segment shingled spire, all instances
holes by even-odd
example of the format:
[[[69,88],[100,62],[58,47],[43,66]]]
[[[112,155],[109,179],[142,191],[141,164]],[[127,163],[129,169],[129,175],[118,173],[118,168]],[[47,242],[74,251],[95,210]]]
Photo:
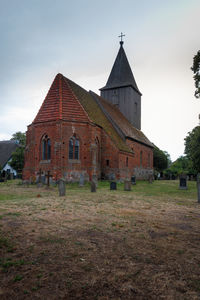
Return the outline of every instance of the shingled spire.
[[[101,91],[107,89],[117,88],[127,86],[132,86],[135,90],[137,92],[141,95],[141,94],[138,88],[135,80],[130,66],[125,52],[123,46],[123,41],[120,41],[120,48],[119,50],[113,66],[109,77],[105,87],[104,87],[100,89]]]
[[[122,38],[120,42],[120,47],[109,77],[105,86],[100,89],[102,97],[106,99],[113,104],[117,106],[124,115],[132,124],[132,125],[138,129],[141,129],[141,93],[137,85],[130,66],[123,47],[123,43]],[[120,37],[123,37],[122,33]]]

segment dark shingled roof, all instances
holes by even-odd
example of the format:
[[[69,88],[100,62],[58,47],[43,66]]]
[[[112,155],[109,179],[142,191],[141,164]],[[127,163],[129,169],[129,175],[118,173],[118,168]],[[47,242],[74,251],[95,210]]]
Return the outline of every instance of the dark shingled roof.
[[[12,155],[12,154],[16,149],[16,148],[20,146],[17,143],[16,145],[16,141],[12,140],[8,140],[10,141],[0,141],[0,166],[3,168],[10,159]]]
[[[131,69],[127,58],[121,42],[121,45],[117,56],[113,66],[109,77],[105,87],[104,87],[99,90],[105,90],[109,89],[122,87],[127,86],[132,86],[136,92],[140,94],[141,96],[141,93],[138,88]]]

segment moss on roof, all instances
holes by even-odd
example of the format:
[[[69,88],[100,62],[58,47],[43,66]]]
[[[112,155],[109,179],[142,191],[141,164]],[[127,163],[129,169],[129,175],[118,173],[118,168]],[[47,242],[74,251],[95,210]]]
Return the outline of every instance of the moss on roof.
[[[109,121],[99,106],[90,93],[72,81],[64,77],[64,80],[66,80],[79,101],[87,113],[90,119],[96,124],[102,127],[105,131],[110,137],[119,150],[132,153],[130,148],[126,145],[125,141],[122,139],[113,126]]]
[[[116,106],[113,105],[107,101],[103,98],[97,95],[101,103],[105,109],[109,114],[113,120],[120,128],[126,137],[128,137],[135,140],[139,142],[148,145],[146,146],[154,147],[153,145],[144,134],[142,131],[134,127],[125,117]]]

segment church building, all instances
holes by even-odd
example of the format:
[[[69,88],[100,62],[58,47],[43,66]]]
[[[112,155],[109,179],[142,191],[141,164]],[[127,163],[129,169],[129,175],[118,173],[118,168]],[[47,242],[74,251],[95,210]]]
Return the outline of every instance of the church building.
[[[146,179],[153,171],[153,145],[144,134],[141,130],[141,93],[138,88],[125,53],[123,46],[123,41],[120,41],[120,48],[115,61],[106,85],[100,89],[100,96],[91,91],[87,91],[74,82],[61,74],[57,74],[33,122],[28,126],[25,153],[25,163],[23,171],[23,180],[34,180],[41,174],[45,175],[50,174],[53,180],[56,181],[60,178],[64,178],[68,181],[78,181],[82,173],[86,180],[90,180],[94,177],[101,179],[110,179],[123,180],[135,175],[137,179]]]

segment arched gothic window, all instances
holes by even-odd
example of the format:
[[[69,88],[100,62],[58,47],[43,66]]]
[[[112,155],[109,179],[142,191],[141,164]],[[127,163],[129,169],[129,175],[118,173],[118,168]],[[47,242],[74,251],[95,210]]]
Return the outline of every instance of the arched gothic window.
[[[71,139],[70,137],[69,144],[69,159],[77,159],[77,160],[79,159],[80,145],[79,141],[74,135]]]
[[[41,146],[41,154],[42,160],[50,160],[51,158],[51,142],[48,136],[49,135],[45,135],[42,139]]]

